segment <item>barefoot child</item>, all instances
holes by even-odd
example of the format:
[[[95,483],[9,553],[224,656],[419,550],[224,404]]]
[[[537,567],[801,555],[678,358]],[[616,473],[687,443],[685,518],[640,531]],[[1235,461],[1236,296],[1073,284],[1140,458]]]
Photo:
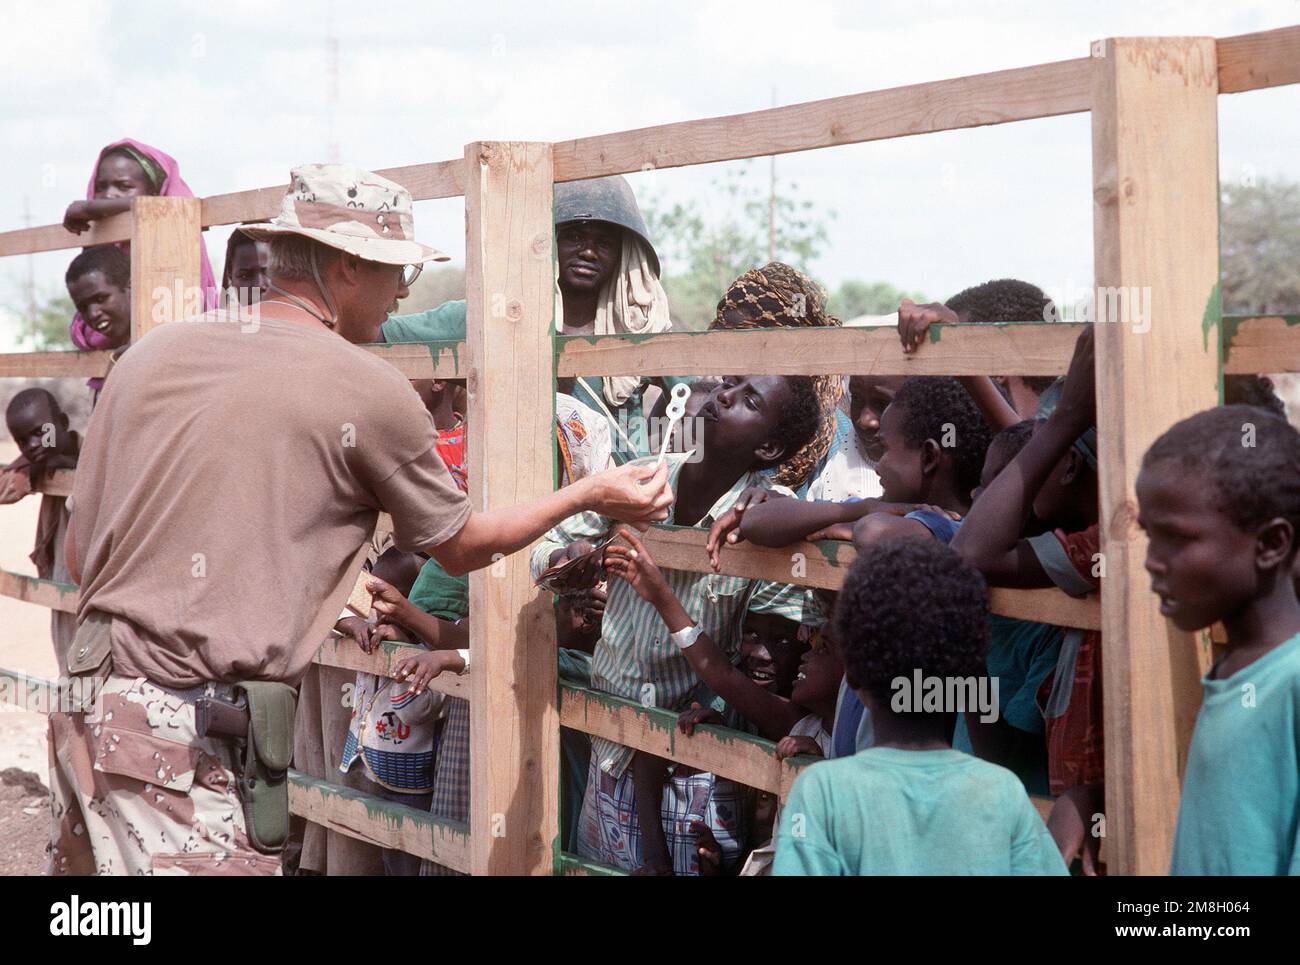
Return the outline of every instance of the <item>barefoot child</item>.
[[[1290,573],[1300,531],[1300,434],[1283,419],[1257,407],[1234,405],[1204,411],[1172,426],[1146,453],[1136,484],[1140,522],[1149,539],[1146,567],[1162,613],[1183,631],[1198,631],[1222,620],[1228,637],[1224,655],[1209,671],[1188,755],[1170,872],[1177,875],[1300,875],[1300,661],[1300,608]]]
[[[895,540],[868,547],[853,564],[841,591],[834,618],[835,636],[850,684],[870,710],[875,732],[875,745],[852,756],[812,765],[798,776],[781,815],[774,874],[781,875],[1065,875],[1065,865],[1017,777],[1002,768],[953,750],[949,743],[956,707],[920,711],[921,694],[909,699],[899,686],[917,678],[945,683],[979,677],[988,634],[986,588],[978,573],[938,540]]]

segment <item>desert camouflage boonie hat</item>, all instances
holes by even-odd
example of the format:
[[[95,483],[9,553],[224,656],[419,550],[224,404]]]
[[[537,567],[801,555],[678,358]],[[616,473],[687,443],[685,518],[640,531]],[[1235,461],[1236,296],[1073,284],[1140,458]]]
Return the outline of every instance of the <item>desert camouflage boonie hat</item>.
[[[292,169],[290,184],[278,215],[267,223],[240,227],[243,233],[263,241],[288,234],[305,236],[368,261],[397,265],[420,264],[429,261],[447,261],[449,256],[414,240],[413,206],[410,193],[397,183],[352,164],[307,164]]]

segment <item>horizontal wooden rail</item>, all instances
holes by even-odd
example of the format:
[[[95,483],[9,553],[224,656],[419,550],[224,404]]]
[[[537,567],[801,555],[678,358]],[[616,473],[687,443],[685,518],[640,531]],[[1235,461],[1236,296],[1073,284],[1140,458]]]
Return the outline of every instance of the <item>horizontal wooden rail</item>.
[[[851,542],[829,541],[802,542],[783,548],[767,548],[745,543],[724,548],[720,555],[720,573],[833,590],[838,589],[856,553]],[[1025,590],[990,588],[990,610],[1000,615],[1061,626],[1100,629],[1100,605],[1097,597],[1074,598],[1055,588]],[[697,528],[656,526],[640,537],[661,567],[703,573],[712,572],[705,547],[707,532]]]
[[[63,612],[76,613],[80,589],[76,585],[57,582],[6,570],[0,569],[0,596],[21,600]]]
[[[555,180],[568,181],[641,171],[756,157],[1081,112],[1090,110],[1090,58],[1083,58],[867,92],[732,115],[681,122],[554,143]]]
[[[556,338],[557,376],[664,375],[801,374],[882,375],[1063,375],[1067,370],[1081,326],[1077,323],[1024,323],[933,325],[927,342],[911,355],[903,354],[895,328],[813,328],[669,333],[649,336],[560,336]],[[1300,316],[1225,316],[1224,321],[1225,374],[1300,371]]]
[[[557,377],[639,374],[643,376],[761,374],[924,375],[1063,375],[1067,369],[1081,325],[1056,323],[932,326],[929,342],[912,355],[904,355],[895,328],[813,328],[669,333],[649,336],[562,336],[557,338]]]
[[[0,354],[0,378],[77,378],[104,377],[111,367],[111,351],[48,351],[43,352],[9,353]]]
[[[425,651],[408,645],[386,641],[380,647],[368,654],[363,652],[355,640],[332,630],[330,636],[323,644],[313,661],[320,665],[370,673],[383,677],[390,677],[401,658],[409,654],[417,654]],[[470,700],[470,686],[468,677],[444,672],[431,681],[428,686],[430,690]]]
[[[446,340],[419,343],[370,344],[359,346],[390,363],[409,379],[464,379],[468,377],[468,359],[464,352],[464,342],[459,340]]]
[[[289,812],[331,830],[380,847],[400,850],[462,872],[469,872],[469,833],[466,824],[433,817],[429,812],[385,800],[345,787],[289,770]]]
[[[1233,93],[1300,83],[1300,26],[1291,26],[1277,29],[1217,39],[1218,85],[1220,94]]]
[[[561,852],[558,861],[558,873],[562,876],[596,876],[600,877],[619,876],[627,876],[627,873],[619,869],[583,858],[568,852]]]
[[[34,488],[36,492],[53,496],[66,497],[71,495],[75,478],[75,471],[71,469],[60,469],[44,475]]]
[[[1222,333],[1224,354],[1223,370],[1225,374],[1246,374],[1300,372],[1300,314],[1264,316],[1224,316]]]
[[[762,738],[719,726],[702,725],[689,737],[676,730],[677,713],[661,708],[643,706],[632,701],[561,681],[560,726],[613,741],[624,746],[647,752],[775,794],[784,799],[798,771],[816,759],[805,755],[779,762],[774,755],[775,744]]]

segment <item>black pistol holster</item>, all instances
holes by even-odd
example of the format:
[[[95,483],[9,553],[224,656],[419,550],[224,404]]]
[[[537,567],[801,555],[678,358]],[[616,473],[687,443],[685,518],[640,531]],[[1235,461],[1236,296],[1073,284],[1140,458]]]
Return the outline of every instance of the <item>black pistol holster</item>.
[[[236,783],[250,843],[261,853],[278,854],[286,843],[289,826],[287,773],[293,752],[293,733],[296,698],[294,689],[282,683],[265,681],[249,681],[234,684],[234,698],[203,697],[196,700],[196,729],[199,736],[226,739],[233,745]]]

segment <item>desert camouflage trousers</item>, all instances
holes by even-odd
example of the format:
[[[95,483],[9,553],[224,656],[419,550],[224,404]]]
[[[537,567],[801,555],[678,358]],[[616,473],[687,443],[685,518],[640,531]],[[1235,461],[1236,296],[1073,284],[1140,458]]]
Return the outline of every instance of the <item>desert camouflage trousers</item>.
[[[231,766],[231,752],[223,742],[196,736],[195,701],[209,692],[228,697],[230,688],[210,685],[181,690],[161,687],[145,679],[109,675],[92,711],[50,714],[49,740],[52,811],[50,873],[56,875],[196,875],[280,875],[280,858],[258,852],[250,844]]]

